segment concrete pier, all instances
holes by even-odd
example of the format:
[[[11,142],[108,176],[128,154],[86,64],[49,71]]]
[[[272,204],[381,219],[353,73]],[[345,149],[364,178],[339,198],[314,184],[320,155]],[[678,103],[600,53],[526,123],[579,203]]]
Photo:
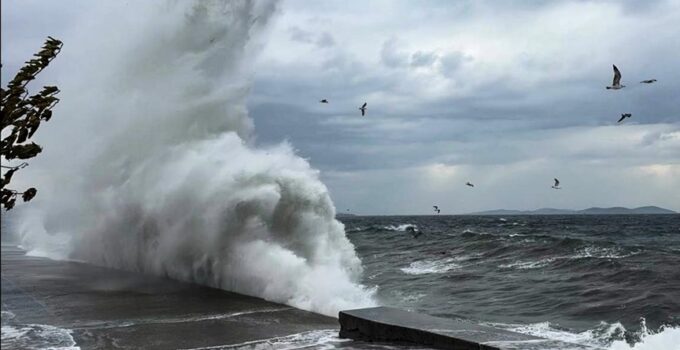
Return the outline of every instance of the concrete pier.
[[[588,347],[551,340],[461,321],[435,317],[388,307],[369,308],[343,311],[339,312],[340,332],[340,337],[368,341],[394,342],[416,344],[444,349],[467,350],[562,349],[593,349]]]

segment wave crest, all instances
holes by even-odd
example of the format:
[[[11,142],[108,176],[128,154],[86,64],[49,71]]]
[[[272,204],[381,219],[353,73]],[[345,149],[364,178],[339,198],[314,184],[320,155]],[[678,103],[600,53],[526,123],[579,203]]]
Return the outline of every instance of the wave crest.
[[[334,316],[339,309],[374,305],[373,292],[358,283],[363,267],[344,231],[343,225],[335,219],[335,209],[326,188],[319,179],[318,173],[287,144],[267,149],[256,149],[250,144],[254,126],[244,107],[250,84],[248,65],[258,46],[257,37],[276,10],[273,2],[230,1],[170,2],[164,5],[146,3],[138,5],[133,14],[121,4],[106,5],[106,13],[94,13],[87,17],[92,27],[82,32],[85,38],[63,38],[85,46],[74,49],[96,65],[88,68],[81,57],[71,58],[84,65],[78,70],[96,75],[74,74],[64,81],[60,115],[69,116],[61,121],[62,128],[47,129],[61,139],[55,147],[47,145],[41,166],[51,177],[34,179],[42,193],[25,217],[23,246],[37,254],[48,251],[52,257],[74,258],[101,265],[145,272],[222,288]],[[76,143],[70,144],[72,129],[84,129]],[[104,32],[110,40],[103,44],[99,38]],[[43,239],[58,234],[67,238]],[[113,67],[105,71],[100,66]]]

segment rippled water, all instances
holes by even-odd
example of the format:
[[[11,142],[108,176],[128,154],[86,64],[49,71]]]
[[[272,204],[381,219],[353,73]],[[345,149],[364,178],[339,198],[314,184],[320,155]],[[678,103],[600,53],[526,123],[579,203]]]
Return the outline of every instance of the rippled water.
[[[600,345],[611,345],[611,340],[624,339],[633,342],[648,328],[654,332],[663,325],[680,327],[680,215],[610,216],[437,216],[377,217],[344,217],[346,231],[362,259],[365,268],[364,283],[370,286],[378,286],[378,294],[383,304],[407,308],[438,316],[470,319],[528,333]]]

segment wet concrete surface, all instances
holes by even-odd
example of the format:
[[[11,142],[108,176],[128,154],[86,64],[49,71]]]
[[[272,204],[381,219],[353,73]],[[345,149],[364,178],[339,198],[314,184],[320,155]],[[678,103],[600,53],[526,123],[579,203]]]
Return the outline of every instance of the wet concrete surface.
[[[379,341],[392,341],[405,342],[445,349],[472,350],[549,349],[593,349],[588,347],[551,340],[458,320],[435,317],[388,307],[376,307],[360,309],[341,311],[339,317],[339,321],[341,325],[340,336],[344,338]]]
[[[26,256],[24,251],[12,246],[2,245],[2,297],[3,325],[6,311],[12,312],[14,323],[48,325],[70,330],[76,345],[83,349],[166,349],[220,347],[324,330],[337,333],[339,323],[336,319],[251,297],[197,285],[135,273],[98,267],[76,262],[54,261],[49,259]]]

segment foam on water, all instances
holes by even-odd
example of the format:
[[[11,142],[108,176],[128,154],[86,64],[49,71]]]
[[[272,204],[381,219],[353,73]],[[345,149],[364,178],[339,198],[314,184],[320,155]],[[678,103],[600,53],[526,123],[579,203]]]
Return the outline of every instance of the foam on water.
[[[548,257],[536,260],[516,261],[509,263],[497,265],[500,268],[525,270],[526,269],[535,269],[545,267],[556,261],[563,260],[575,260],[588,258],[599,259],[620,259],[629,257],[637,254],[641,251],[638,250],[627,253],[623,252],[621,249],[611,248],[605,248],[589,246],[575,252],[574,254],[569,255]]]
[[[382,230],[393,231],[397,231],[404,232],[408,230],[410,228],[412,228],[417,231],[418,229],[419,228],[415,225],[406,223],[408,224],[390,225],[384,226],[381,228]]]
[[[666,327],[662,326],[659,330],[655,332],[648,330],[643,319],[641,322],[641,330],[635,334],[636,340],[631,344],[623,339],[626,332],[625,327],[620,323],[610,323],[603,322],[596,328],[577,333],[572,332],[554,326],[549,322],[544,322],[524,325],[514,324],[491,324],[493,326],[517,332],[560,341],[582,345],[599,349],[616,350],[635,350],[680,349],[680,327]]]
[[[403,273],[411,275],[434,274],[440,273],[444,273],[451,270],[461,268],[461,265],[456,262],[461,260],[459,259],[451,257],[447,258],[441,259],[436,259],[422,260],[413,262],[408,266],[400,269]]]
[[[571,259],[587,258],[610,259],[616,259],[625,258],[639,253],[641,251],[637,250],[632,252],[626,253],[620,249],[614,248],[605,248],[599,247],[589,246],[579,250],[575,255],[568,257]]]
[[[615,341],[609,346],[609,350],[641,350],[674,349],[676,350],[680,349],[680,327],[665,327],[654,333],[646,333],[642,335],[640,342],[631,345],[624,341]]]
[[[548,258],[544,259],[530,261],[518,261],[506,264],[501,264],[498,266],[499,268],[516,269],[524,270],[525,269],[532,269],[541,268],[547,266],[558,258]]]
[[[250,65],[262,44],[266,28],[277,8],[273,1],[208,1],[182,1],[126,3],[107,2],[82,15],[78,32],[63,38],[66,47],[54,65],[65,65],[68,73],[59,79],[61,104],[57,105],[55,122],[40,133],[45,150],[25,178],[41,190],[39,195],[25,212],[21,223],[22,245],[35,255],[82,260],[101,265],[155,274],[243,293],[334,316],[339,309],[374,306],[373,291],[358,283],[363,269],[351,243],[346,238],[343,225],[335,219],[335,208],[318,173],[286,143],[263,150],[253,147],[254,126],[245,109],[252,77]]]
[[[79,350],[69,330],[47,325],[31,324],[25,325],[3,325],[1,330],[2,346],[3,349],[14,349],[37,350],[43,349],[60,350]]]

